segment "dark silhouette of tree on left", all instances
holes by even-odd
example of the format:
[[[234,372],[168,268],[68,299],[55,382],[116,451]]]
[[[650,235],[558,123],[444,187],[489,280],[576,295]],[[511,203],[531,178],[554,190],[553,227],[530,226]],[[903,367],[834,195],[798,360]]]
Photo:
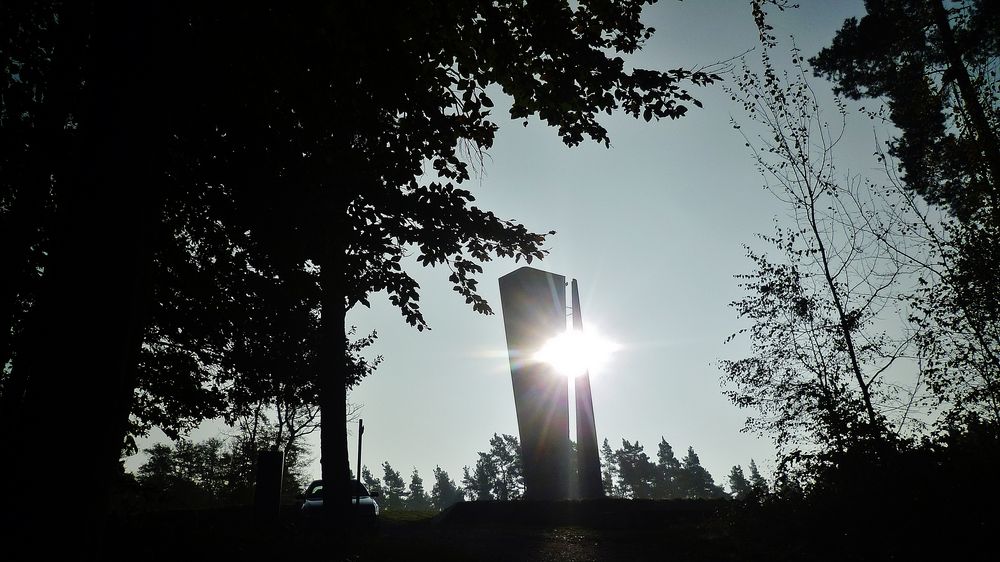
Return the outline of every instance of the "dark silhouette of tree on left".
[[[184,86],[185,57],[169,50],[182,23],[160,3],[80,3],[4,3],[1,19],[3,28],[2,128],[5,163],[21,158],[17,166],[4,166],[2,229],[14,235],[0,240],[2,258],[17,274],[0,291],[3,332],[15,337],[2,343],[4,379],[0,436],[14,458],[35,458],[31,476],[42,481],[61,481],[69,474],[79,484],[75,501],[81,523],[66,532],[85,557],[94,555],[95,539],[101,537],[109,487],[128,427],[128,418],[151,281],[150,262],[159,233],[161,204],[168,190],[169,128],[189,115],[191,95]],[[22,480],[26,466],[6,462],[0,474],[4,503],[2,528],[25,544],[45,540],[41,522],[47,520],[28,490],[10,483]],[[36,435],[60,435],[62,447],[52,448]]]

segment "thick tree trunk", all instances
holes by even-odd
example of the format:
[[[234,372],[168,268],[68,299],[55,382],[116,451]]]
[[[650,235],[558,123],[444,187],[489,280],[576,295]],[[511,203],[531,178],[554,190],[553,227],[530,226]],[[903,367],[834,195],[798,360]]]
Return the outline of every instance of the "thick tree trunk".
[[[320,437],[322,478],[324,482],[324,516],[342,532],[346,533],[351,512],[349,460],[346,426],[347,389],[346,384],[346,309],[345,262],[346,243],[343,234],[344,220],[340,216],[326,217],[328,239],[320,266],[320,272],[323,344],[320,350],[320,392],[321,426]],[[334,203],[332,208],[339,209],[346,206]]]
[[[4,264],[5,275],[0,276],[0,322],[4,323],[0,333],[0,369],[12,360],[17,343],[13,334],[15,319],[21,315],[19,309],[26,300],[33,300],[39,287],[35,269],[38,264],[31,262],[32,254],[39,251],[31,247],[42,241],[46,234],[51,235],[53,206],[49,189],[57,190],[56,199],[62,194],[63,181],[68,180],[67,166],[71,151],[72,132],[65,130],[66,121],[74,112],[82,79],[84,53],[92,23],[90,9],[86,2],[75,2],[58,8],[59,16],[58,32],[54,43],[44,103],[35,115],[31,130],[23,131],[27,138],[16,139],[30,146],[34,157],[23,163],[21,173],[31,178],[23,185],[19,185],[12,207],[0,227],[0,264]],[[5,382],[4,394],[0,399],[0,436],[11,421],[5,416],[20,410],[27,381],[21,375],[12,375]],[[45,157],[47,166],[37,166],[35,161]]]
[[[26,327],[25,342],[16,366],[26,382],[22,411],[7,432],[3,479],[4,532],[14,533],[5,544],[21,544],[29,551],[44,552],[50,549],[53,529],[58,526],[60,543],[74,546],[75,558],[98,559],[108,510],[109,489],[118,467],[134,385],[134,371],[144,323],[143,304],[148,296],[152,231],[162,193],[150,164],[157,155],[155,124],[161,120],[158,104],[150,102],[152,28],[156,21],[149,3],[131,4],[123,2],[98,5],[93,40],[93,71],[88,82],[88,114],[81,116],[82,143],[76,171],[60,211],[49,267]],[[36,494],[54,487],[72,491],[58,496],[64,512],[72,513],[72,524],[60,525],[53,518],[52,503]]]

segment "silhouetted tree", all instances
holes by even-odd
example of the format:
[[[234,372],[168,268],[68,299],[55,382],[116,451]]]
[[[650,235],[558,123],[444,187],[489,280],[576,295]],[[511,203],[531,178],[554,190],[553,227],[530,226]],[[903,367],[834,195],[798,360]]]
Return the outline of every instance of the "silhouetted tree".
[[[1000,106],[996,66],[1000,58],[996,45],[1000,37],[1000,11],[995,2],[924,0],[895,0],[866,3],[866,16],[847,20],[831,44],[811,60],[816,73],[835,80],[835,91],[850,98],[886,100],[891,121],[900,132],[888,145],[887,172],[898,162],[901,187],[949,210],[954,218],[940,225],[914,222],[918,235],[931,242],[935,250],[928,259],[922,257],[919,283],[910,300],[918,327],[917,341],[922,352],[923,372],[937,398],[950,407],[949,418],[985,418],[1000,421],[1000,282],[996,273],[1000,264],[995,248],[1000,244]],[[899,252],[904,259],[913,260],[911,252]]]
[[[521,458],[521,449],[517,438],[507,434],[500,435],[494,434],[490,441],[490,449],[486,455],[491,466],[494,479],[492,486],[493,490],[493,496],[498,500],[504,501],[518,499],[523,495],[524,489],[523,464]],[[481,457],[485,453],[480,453]]]
[[[618,467],[617,460],[607,438],[605,438],[601,447],[600,452],[602,471],[602,484],[604,491],[606,497],[611,497],[616,495],[615,479],[618,472]]]
[[[220,497],[227,486],[225,479],[225,470],[227,463],[223,460],[224,450],[224,442],[218,438],[210,438],[197,443],[186,439],[177,441],[174,446],[174,470],[180,476],[193,482],[214,497]]]
[[[383,498],[386,496],[382,482],[379,478],[373,476],[367,466],[363,466],[361,473],[361,480],[370,493],[375,494]],[[380,504],[384,504],[384,499],[379,500]]]
[[[490,449],[485,452],[479,452],[474,471],[470,474],[468,467],[464,467],[463,486],[472,499],[479,500],[495,499],[505,501],[520,499],[524,491],[523,463],[521,457],[520,445],[516,437],[505,434],[494,434],[490,441]]]
[[[689,447],[686,455],[682,461],[680,484],[686,498],[693,499],[710,499],[723,497],[725,494],[721,487],[716,485],[712,476],[705,468],[700,465],[700,460],[693,447]]]
[[[408,495],[404,504],[405,508],[411,510],[427,510],[431,508],[431,500],[424,488],[423,481],[415,467],[412,472],[410,482],[408,486]]]
[[[143,508],[155,510],[159,509],[198,508],[212,507],[218,505],[219,499],[210,489],[202,485],[205,479],[188,461],[187,466],[181,467],[174,448],[165,444],[157,444],[145,451],[149,456],[147,461],[137,470],[137,481]]]
[[[492,465],[487,457],[481,454],[475,465],[474,471],[470,473],[468,466],[463,467],[463,473],[462,486],[466,495],[470,500],[477,501],[486,501],[495,499],[493,495],[493,485],[495,481],[495,476]]]
[[[778,430],[780,443],[801,439],[820,444],[821,453],[794,450],[779,463],[775,487],[777,496],[796,498],[809,493],[809,485],[832,486],[825,478],[840,482],[866,472],[882,470],[913,444],[895,437],[920,432],[922,424],[913,422],[914,412],[926,408],[946,425],[980,419],[1000,420],[1000,302],[995,261],[998,237],[996,133],[997,115],[995,49],[997,9],[988,3],[956,2],[948,7],[939,0],[866,2],[867,16],[860,21],[848,20],[831,45],[812,60],[818,73],[836,79],[838,92],[852,98],[884,98],[899,135],[876,153],[886,172],[883,179],[836,178],[834,147],[843,129],[831,126],[804,75],[808,73],[797,50],[792,51],[792,71],[782,75],[767,64],[755,94],[737,96],[765,125],[766,144],[750,139],[762,168],[783,190],[778,196],[796,207],[797,224],[769,240],[782,249],[777,264],[752,255],[761,273],[745,285],[760,296],[749,315],[783,314],[787,322],[759,321],[750,338],[771,338],[787,354],[762,354],[733,372],[757,391],[730,394],[740,403],[768,410],[756,429]],[[811,468],[813,479],[802,481],[786,472],[789,464],[802,461]],[[766,493],[766,484],[751,464],[753,493]],[[953,217],[941,217],[924,199],[947,208]],[[843,335],[826,341],[822,330],[833,327]],[[816,300],[815,281],[820,281],[828,298]],[[888,369],[897,369],[890,384],[883,380]],[[897,329],[886,322],[901,318],[907,321]],[[799,360],[788,362],[788,350],[796,349]],[[847,113],[839,99],[835,104],[841,117]],[[762,388],[784,389],[783,393],[760,392]]]
[[[732,467],[731,471],[728,478],[731,496],[736,499],[744,499],[752,492],[752,486],[750,482],[746,477],[741,466],[737,465]]]
[[[37,467],[11,466],[0,467],[0,491],[5,499],[2,530],[29,542],[44,540],[45,515],[31,493],[12,484],[27,469],[40,481],[57,481],[70,474],[78,484],[75,499],[79,522],[64,533],[83,556],[95,556],[102,535],[109,485],[118,473],[118,460],[126,432],[149,285],[149,264],[158,233],[160,207],[166,192],[169,128],[192,107],[181,77],[188,58],[177,49],[178,17],[160,1],[141,4],[76,2],[4,4],[2,18],[0,117],[3,177],[0,181],[0,259],[4,259],[4,282],[0,291],[0,352],[4,378],[0,422],[0,437],[15,457],[36,459]],[[61,435],[64,441],[57,451],[28,435]],[[24,531],[41,532],[42,536],[23,536]]]
[[[439,466],[436,466],[433,472],[434,478],[434,484],[431,491],[430,497],[430,501],[432,508],[440,511],[458,502],[463,501],[464,493],[449,476],[448,473]]]
[[[650,460],[642,445],[637,441],[633,444],[623,439],[621,448],[615,451],[615,457],[618,466],[619,484],[621,496],[634,499],[648,499],[653,497],[656,475],[656,467]]]
[[[158,443],[144,451],[148,456],[146,461],[137,469],[137,481],[148,491],[158,496],[165,494],[173,485],[175,474],[175,465],[173,455],[173,450],[169,445]]]
[[[994,90],[998,84],[994,66],[998,59],[997,43],[1000,39],[1000,11],[993,2],[958,0],[945,5],[944,0],[885,0],[865,2],[866,15],[860,19],[848,18],[829,46],[810,60],[817,74],[833,79],[837,84],[835,91],[852,99],[879,98],[888,100],[889,116],[899,131],[888,152],[898,160],[906,185],[933,203],[946,204],[961,220],[996,222],[1000,212],[1000,143],[997,138],[999,104]]]
[[[381,504],[387,510],[398,509],[404,509],[406,493],[406,485],[399,472],[395,471],[388,462],[383,462],[383,470],[384,472],[382,481],[384,493]]]
[[[899,248],[911,249],[910,215],[895,212],[893,195],[867,181],[837,175],[835,148],[844,131],[845,107],[836,105],[838,120],[830,124],[806,79],[808,73],[797,50],[792,49],[791,71],[777,71],[766,41],[759,75],[744,61],[744,71],[735,75],[734,97],[742,102],[750,119],[761,126],[759,131],[734,123],[746,140],[770,191],[790,210],[790,225],[776,221],[774,235],[760,237],[777,256],[747,247],[747,256],[754,262],[755,272],[737,276],[748,295],[732,304],[742,318],[752,321],[752,326],[728,338],[747,332],[752,347],[749,358],[721,362],[728,397],[738,406],[754,409],[746,428],[773,436],[784,459],[797,458],[807,464],[854,447],[887,450],[911,421],[920,389],[920,372],[910,372],[887,383],[886,372],[900,360],[916,355],[911,326],[898,322],[908,314],[905,298],[909,283],[916,283],[917,264],[898,258]],[[886,323],[895,321],[896,331],[885,330]]]
[[[683,497],[683,491],[681,487],[681,465],[670,446],[662,436],[661,441],[658,445],[654,497],[658,499],[671,499]]]
[[[760,496],[766,495],[769,491],[769,487],[767,482],[760,473],[754,460],[751,459],[749,467],[749,479],[751,490],[755,495]]]

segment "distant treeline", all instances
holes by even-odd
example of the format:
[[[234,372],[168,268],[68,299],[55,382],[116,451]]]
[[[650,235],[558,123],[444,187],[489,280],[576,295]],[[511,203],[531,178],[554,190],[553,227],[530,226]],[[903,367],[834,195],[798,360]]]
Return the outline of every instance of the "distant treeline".
[[[143,451],[149,456],[134,474],[122,472],[116,491],[116,505],[123,511],[152,511],[168,509],[191,509],[246,505],[253,501],[257,455],[265,447],[248,439],[243,432],[224,439],[216,437],[197,442],[187,439],[179,439],[171,445],[159,443]],[[282,484],[282,503],[293,503],[309,481],[305,471],[309,461],[308,452],[297,446],[286,451]]]
[[[255,458],[261,447],[242,432],[225,439],[212,438],[197,442],[181,438],[172,445],[158,444],[144,450],[148,457],[135,474],[123,474],[121,503],[133,510],[200,508],[249,504],[253,497]],[[623,440],[621,448],[613,449],[606,438],[601,449],[602,478],[607,496],[637,499],[709,499],[730,497],[738,499],[766,494],[770,488],[751,459],[747,475],[740,466],[733,466],[728,479],[728,491],[716,483],[691,446],[682,460],[676,457],[670,444],[661,438],[654,463],[640,443]],[[441,510],[461,501],[506,501],[522,499],[525,489],[521,449],[517,437],[506,434],[493,434],[486,452],[479,452],[472,468],[465,466],[459,484],[439,465],[432,472],[433,483],[428,491],[417,468],[412,469],[407,483],[400,471],[394,469],[389,462],[382,462],[382,478],[374,476],[367,466],[362,467],[361,479],[370,491],[379,495],[379,503],[385,510]],[[287,451],[283,484],[283,502],[292,504],[309,482],[305,469],[308,462],[308,451],[299,447]],[[572,483],[576,476],[575,443],[571,442],[570,478]]]

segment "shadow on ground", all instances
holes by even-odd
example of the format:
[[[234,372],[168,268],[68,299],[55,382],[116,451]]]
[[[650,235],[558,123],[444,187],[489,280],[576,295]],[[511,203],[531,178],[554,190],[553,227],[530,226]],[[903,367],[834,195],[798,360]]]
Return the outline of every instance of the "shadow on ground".
[[[427,512],[385,512],[378,529],[354,529],[348,534],[348,560],[522,560],[527,561],[654,560],[738,560],[725,517],[731,502],[719,501],[635,501],[609,499],[588,501],[537,502],[469,502],[456,505],[439,514]],[[264,529],[254,526],[251,510],[236,508],[228,509],[150,513],[115,521],[112,528],[118,542],[108,546],[118,560],[330,560],[340,533],[324,532],[301,525],[292,510],[285,512],[277,526]]]

